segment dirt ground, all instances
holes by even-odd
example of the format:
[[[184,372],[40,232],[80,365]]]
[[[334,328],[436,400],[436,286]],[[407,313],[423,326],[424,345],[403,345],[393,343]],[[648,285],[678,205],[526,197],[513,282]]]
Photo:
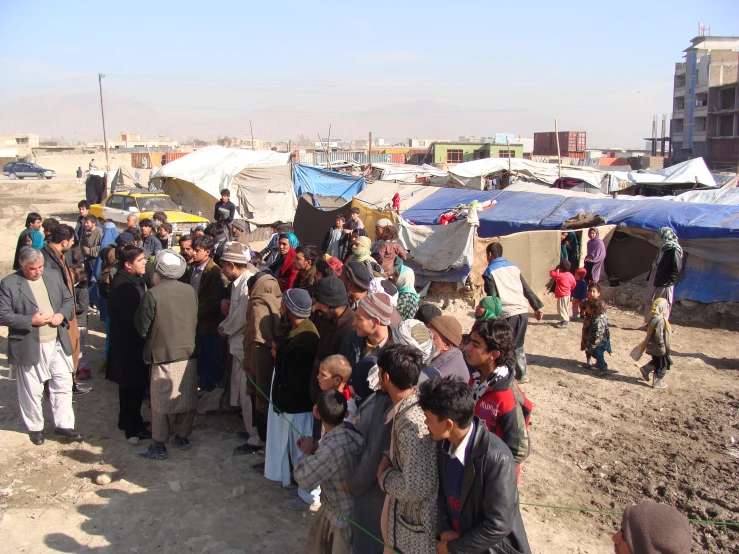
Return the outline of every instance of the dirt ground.
[[[739,521],[739,433],[738,338],[737,328],[711,329],[711,320],[702,320],[694,326],[673,325],[674,368],[667,376],[668,390],[655,392],[639,379],[637,365],[627,354],[643,337],[641,314],[613,307],[609,313],[614,354],[608,361],[615,374],[602,380],[580,364],[585,360],[579,350],[581,324],[573,323],[565,330],[553,328],[555,308],[553,298],[547,296],[545,321],[531,324],[527,338],[531,382],[523,387],[535,404],[531,428],[532,454],[523,467],[520,490],[523,517],[534,553],[611,553],[611,535],[621,522],[619,516],[537,507],[532,504],[616,511],[647,498],[675,505],[687,518]],[[0,548],[4,552],[176,553],[301,552],[311,515],[282,511],[284,498],[280,486],[250,472],[247,466],[260,460],[258,456],[236,457],[230,452],[241,442],[235,435],[242,421],[232,413],[197,417],[190,451],[171,450],[168,460],[156,462],[135,457],[142,446],[130,446],[117,428],[117,390],[98,370],[104,341],[99,320],[91,317],[88,345],[93,375],[93,393],[74,399],[77,427],[86,437],[82,444],[66,444],[55,437],[47,420],[47,442],[39,448],[31,444],[19,416],[15,382],[8,379],[6,328],[0,331]],[[0,181],[0,224],[8,236],[0,242],[0,276],[9,272],[17,236],[28,210],[74,222],[76,202],[84,192],[72,179],[10,181],[3,177]],[[739,552],[739,528],[693,524],[694,552]],[[471,306],[457,299],[446,308],[469,328],[472,322]],[[92,481],[102,472],[112,476],[112,483],[101,487]]]

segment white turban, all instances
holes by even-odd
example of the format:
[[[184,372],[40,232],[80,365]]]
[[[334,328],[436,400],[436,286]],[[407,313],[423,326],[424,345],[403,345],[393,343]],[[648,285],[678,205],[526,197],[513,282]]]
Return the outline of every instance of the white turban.
[[[176,280],[180,278],[185,272],[187,265],[183,257],[173,250],[169,249],[166,249],[161,251],[156,255],[154,264],[156,273],[160,275],[162,278]]]

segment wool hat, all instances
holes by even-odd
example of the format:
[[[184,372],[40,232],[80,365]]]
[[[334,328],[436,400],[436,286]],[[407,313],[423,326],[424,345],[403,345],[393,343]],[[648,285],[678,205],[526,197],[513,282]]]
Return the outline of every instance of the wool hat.
[[[166,279],[177,280],[184,274],[187,267],[187,263],[182,256],[173,250],[169,249],[164,249],[157,253],[154,263],[154,267],[157,274]]]
[[[246,224],[242,221],[238,220],[234,220],[231,224],[232,227],[235,227],[239,229],[243,232],[246,232],[247,228],[246,229]]]
[[[377,220],[375,224],[376,227],[380,227],[382,228],[393,225],[393,223],[390,219],[386,218],[382,218],[378,220]]]
[[[622,522],[622,530],[624,538],[633,554],[690,554],[692,545],[691,530],[685,517],[675,508],[666,504],[659,504],[652,501],[647,501],[627,507],[624,511]]]
[[[443,314],[441,310],[438,306],[428,303],[419,306],[414,318],[424,323],[425,324],[429,324],[432,319]]]
[[[393,308],[389,296],[383,293],[378,293],[374,294],[369,294],[360,300],[357,307],[362,309],[372,318],[377,318],[380,322],[381,325],[388,326],[390,323],[390,319],[393,312]]]
[[[282,298],[288,310],[296,316],[296,317],[304,319],[310,317],[312,309],[312,301],[310,295],[306,289],[289,289],[283,293]]]
[[[250,249],[246,246],[236,241],[226,242],[223,253],[220,258],[222,261],[226,261],[234,263],[245,264],[249,263],[251,258],[250,255]]]
[[[587,274],[587,269],[585,268],[579,268],[575,270],[575,276],[581,279],[585,278]]]
[[[330,276],[322,279],[314,285],[313,299],[318,302],[332,308],[334,308],[347,305],[348,297],[345,286],[337,276]]]
[[[462,341],[462,329],[461,325],[457,319],[451,316],[442,316],[433,317],[429,323],[441,336],[453,344],[454,346],[459,347]]]
[[[344,265],[344,273],[351,284],[365,291],[369,289],[372,277],[366,265],[361,262],[349,262]]]

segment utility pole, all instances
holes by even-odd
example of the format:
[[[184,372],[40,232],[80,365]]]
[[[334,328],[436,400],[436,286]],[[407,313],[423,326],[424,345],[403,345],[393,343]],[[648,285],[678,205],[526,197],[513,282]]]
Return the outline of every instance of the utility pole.
[[[372,147],[372,132],[369,132],[368,149],[368,153],[369,173],[371,176],[372,158],[372,153],[371,155]]]
[[[102,78],[106,76],[101,73],[98,74],[99,80],[100,101],[101,111],[102,123],[104,139],[104,143],[106,159],[106,171],[110,171],[109,159],[108,154],[108,144],[105,125],[104,112],[103,98],[102,89]]]
[[[563,178],[562,177],[561,157],[560,144],[558,130],[558,124],[557,119],[554,120],[555,130],[555,134],[557,147],[558,169],[559,179]]]
[[[251,141],[251,150],[254,151],[255,151],[254,140],[253,129],[251,120],[249,120],[250,127]]]

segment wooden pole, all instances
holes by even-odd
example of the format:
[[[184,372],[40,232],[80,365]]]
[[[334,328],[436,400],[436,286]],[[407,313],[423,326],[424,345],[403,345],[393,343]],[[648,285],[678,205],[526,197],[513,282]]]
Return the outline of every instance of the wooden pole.
[[[561,155],[559,138],[558,131],[558,124],[557,119],[554,120],[555,130],[555,134],[557,147],[558,169],[559,179],[562,179]]]
[[[253,129],[251,120],[249,120],[250,127],[251,141],[251,145],[252,151],[255,151],[254,140]]]
[[[102,89],[102,78],[106,75],[99,73],[98,75],[99,79],[99,83],[100,101],[102,122],[106,160],[106,171],[110,171],[109,158],[109,153],[107,137],[105,124],[104,113],[104,109]]]
[[[330,123],[329,128],[327,140],[327,165],[328,169],[331,169],[330,153],[330,141],[331,125]]]
[[[369,132],[368,149],[368,160],[369,164],[368,169],[368,174],[371,174],[372,160],[372,132]]]

